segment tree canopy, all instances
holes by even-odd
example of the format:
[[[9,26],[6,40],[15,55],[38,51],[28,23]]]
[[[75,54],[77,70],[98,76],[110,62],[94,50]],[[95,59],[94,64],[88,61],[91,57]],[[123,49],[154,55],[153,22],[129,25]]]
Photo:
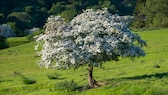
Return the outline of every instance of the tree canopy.
[[[47,68],[54,67],[59,67],[57,68],[65,67],[65,68],[73,66],[77,66],[77,67],[81,65],[86,64],[98,66],[100,62],[104,62],[108,60],[117,60],[119,56],[126,57],[130,57],[132,58],[145,55],[143,51],[140,47],[144,45],[145,45],[145,41],[141,40],[139,36],[135,34],[131,33],[131,31],[129,30],[124,22],[123,18],[117,15],[114,15],[110,14],[106,9],[102,10],[94,11],[93,9],[89,9],[87,10],[86,10],[81,14],[77,16],[68,23],[64,23],[64,19],[59,16],[52,16],[48,18],[48,21],[45,26],[46,26],[45,34],[44,35],[40,35],[36,41],[39,42],[37,43],[42,42],[44,44],[41,52],[42,54],[42,58],[40,62],[39,60],[39,65],[42,66],[46,66]],[[141,45],[138,45],[134,44],[135,40],[136,42]]]
[[[79,67],[87,64],[90,68],[90,72],[92,73],[93,67],[96,66],[101,66],[102,63],[111,60],[118,60],[119,57],[128,58],[126,57],[133,58],[141,56],[144,56],[145,54],[141,47],[145,45],[146,45],[145,41],[140,39],[140,38],[137,34],[133,34],[128,28],[124,21],[125,18],[118,15],[113,15],[106,10],[108,9],[97,10],[91,9],[87,9],[82,13],[78,15],[74,18],[68,23],[65,22],[64,19],[59,16],[50,16],[45,26],[45,34],[42,34],[38,36],[36,36],[37,45],[35,49],[38,49],[38,46],[42,46],[42,50],[37,53],[41,56],[41,60],[37,62],[40,67],[53,68],[69,68],[73,67],[77,68]],[[89,74],[91,78],[90,81],[92,83],[91,85],[93,88],[93,84],[96,84],[94,79],[92,78],[92,74]]]

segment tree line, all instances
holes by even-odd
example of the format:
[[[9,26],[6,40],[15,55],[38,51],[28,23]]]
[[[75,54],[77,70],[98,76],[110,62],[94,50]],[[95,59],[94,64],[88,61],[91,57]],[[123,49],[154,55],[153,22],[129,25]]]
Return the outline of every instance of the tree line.
[[[24,36],[28,34],[23,31],[26,29],[30,29],[34,27],[37,27],[42,28],[47,19],[49,15],[61,15],[67,22],[71,20],[76,15],[81,13],[83,9],[93,8],[94,9],[100,9],[106,7],[107,7],[112,14],[116,13],[120,15],[132,15],[133,10],[136,3],[136,0],[1,0],[0,7],[0,24],[8,24],[16,34],[18,36]]]
[[[24,36],[28,34],[23,30],[27,29],[31,29],[34,27],[42,28],[47,18],[51,15],[61,15],[61,17],[65,18],[66,22],[69,22],[75,16],[78,14],[82,13],[82,10],[89,9],[87,8],[100,9],[106,7],[112,14],[127,15],[133,15],[135,19],[134,20],[131,26],[133,28],[163,28],[168,27],[168,0],[23,0],[1,0],[0,7],[0,24],[5,24],[9,25],[17,36]]]
[[[134,25],[131,27],[138,28],[150,28],[154,29],[161,28],[167,28],[168,26],[168,0],[138,0],[133,13],[134,13],[135,20],[134,21],[132,25]]]

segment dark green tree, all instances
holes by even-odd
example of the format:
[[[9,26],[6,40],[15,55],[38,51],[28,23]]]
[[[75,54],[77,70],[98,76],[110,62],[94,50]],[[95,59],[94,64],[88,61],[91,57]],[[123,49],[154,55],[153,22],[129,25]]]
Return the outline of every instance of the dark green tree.
[[[5,22],[6,20],[4,19],[6,19],[3,13],[0,13],[0,24],[6,23]]]
[[[146,0],[138,0],[138,2],[136,4],[134,11],[134,17],[135,17],[134,21],[132,25],[133,28],[141,28],[145,27],[146,23],[145,19],[146,21],[146,9],[145,4]]]
[[[25,12],[31,14],[35,13],[36,12],[34,7],[32,6],[25,6],[24,9]]]
[[[100,9],[104,7],[107,7],[111,13],[115,14],[116,13],[120,15],[132,15],[132,11],[134,7],[137,0],[1,0],[0,3],[0,23],[5,23],[12,22],[16,24],[12,26],[16,26],[16,28],[22,31],[25,29],[35,27],[42,27],[46,21],[46,18],[50,15],[62,15],[66,20],[67,21],[71,20],[75,15],[82,12],[82,10],[88,9],[89,8]],[[156,20],[159,18],[155,18],[157,19],[153,22],[157,22],[161,20]],[[160,15],[162,14],[157,14]]]
[[[136,28],[163,28],[168,27],[168,1],[166,0],[138,0],[138,1],[135,8],[134,12],[135,20],[133,24],[133,27]]]
[[[109,0],[99,0],[98,5],[99,3],[100,8],[105,8],[105,7],[109,9],[111,13],[117,13],[118,11],[115,5]]]
[[[24,32],[25,29],[30,29],[34,27],[36,23],[36,22],[28,13],[24,12],[14,12],[8,15],[8,22],[13,22],[9,24],[12,24],[10,25],[13,30],[18,36],[22,36],[26,35]],[[21,31],[23,32],[20,32]]]
[[[65,10],[65,7],[66,3],[64,2],[59,2],[55,4],[52,4],[52,6],[50,10],[47,12],[50,14],[58,14]]]
[[[24,36],[24,34],[23,30],[17,28],[16,26],[16,22],[7,22],[7,25],[9,25],[15,34],[20,37],[20,36]]]
[[[64,19],[65,17],[65,21],[68,22],[72,19],[73,19],[73,17],[77,15],[77,11],[75,7],[76,6],[71,5],[67,5],[65,10],[61,12],[60,16],[61,15]]]
[[[5,37],[1,36],[0,37],[0,49],[8,48],[9,46],[7,42]]]
[[[8,15],[8,21],[11,22],[16,22],[16,26],[19,28],[24,29],[28,29],[33,27],[35,23],[35,21],[28,13],[24,12],[14,12]]]
[[[147,26],[151,28],[161,28],[168,27],[168,0],[146,0],[146,5],[145,3],[146,7],[146,11],[147,9],[146,13],[147,17],[146,15],[147,21]]]

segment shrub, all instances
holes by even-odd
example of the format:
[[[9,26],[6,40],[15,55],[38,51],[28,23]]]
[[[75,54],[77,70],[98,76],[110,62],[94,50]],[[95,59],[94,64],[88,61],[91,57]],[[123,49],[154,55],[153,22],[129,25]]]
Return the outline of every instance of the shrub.
[[[77,83],[73,80],[69,81],[65,80],[67,81],[60,82],[56,84],[55,83],[55,88],[54,86],[55,90],[60,91],[64,90],[71,91],[75,91],[77,88]]]
[[[0,36],[0,49],[8,48],[9,46],[7,42],[5,37],[4,36]]]
[[[6,24],[2,24],[1,26],[0,24],[0,36],[3,36],[7,38],[11,37],[15,37],[17,35],[12,31],[11,27]]]

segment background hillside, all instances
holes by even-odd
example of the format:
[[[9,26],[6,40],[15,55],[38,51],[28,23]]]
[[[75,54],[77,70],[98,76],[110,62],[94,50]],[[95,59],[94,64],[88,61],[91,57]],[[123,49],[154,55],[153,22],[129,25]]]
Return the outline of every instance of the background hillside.
[[[135,6],[136,2],[136,0],[11,0],[1,0],[0,7],[0,24],[4,24],[6,23],[11,26],[11,27],[13,30],[17,35],[18,36],[24,36],[27,34],[23,32],[26,29],[30,29],[34,27],[37,27],[42,28],[46,20],[49,15],[60,15],[64,18],[65,18],[67,22],[71,20],[73,17],[82,12],[82,9],[92,8],[97,9],[107,7],[111,13],[116,13],[122,15],[131,15],[133,14],[133,10]]]
[[[152,28],[150,29],[167,28],[168,26],[168,0],[23,0],[12,0],[14,1],[8,0],[1,0],[0,7],[0,24],[8,24],[17,35],[18,36],[24,36],[28,34],[27,33],[24,29],[31,29],[34,27],[42,28],[48,17],[48,16],[53,15],[61,15],[67,22],[71,20],[76,15],[81,13],[83,9],[91,8],[96,9],[107,7],[111,13],[116,14],[116,13],[120,15],[129,15],[134,16],[134,19],[131,25],[131,28]]]

